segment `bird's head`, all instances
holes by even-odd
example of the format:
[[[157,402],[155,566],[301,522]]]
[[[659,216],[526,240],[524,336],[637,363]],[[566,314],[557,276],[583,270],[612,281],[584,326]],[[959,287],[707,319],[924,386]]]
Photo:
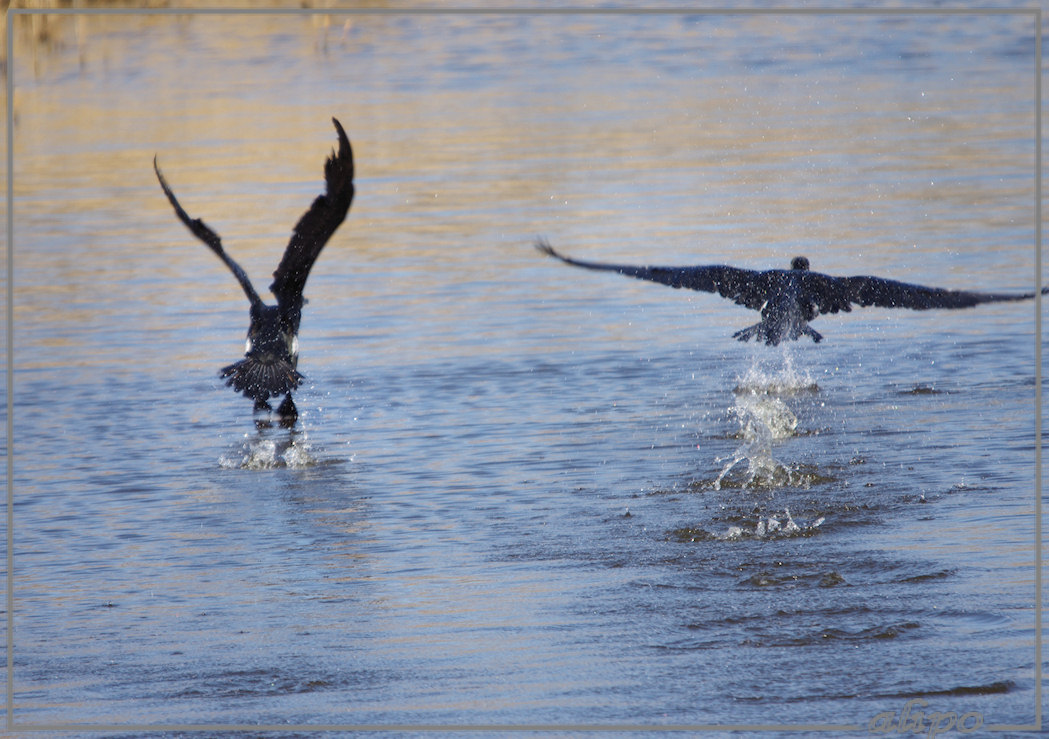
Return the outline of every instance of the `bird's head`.
[[[791,262],[791,270],[809,270],[809,261],[806,257],[802,256],[798,256],[793,258]]]

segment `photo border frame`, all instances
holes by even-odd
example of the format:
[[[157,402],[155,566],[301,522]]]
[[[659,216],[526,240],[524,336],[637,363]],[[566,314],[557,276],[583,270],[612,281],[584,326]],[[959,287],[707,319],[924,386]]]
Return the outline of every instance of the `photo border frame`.
[[[548,8],[510,7],[296,8],[50,8],[8,8],[6,15],[6,157],[6,396],[6,698],[5,727],[7,731],[168,732],[214,731],[281,732],[433,731],[546,732],[693,732],[762,731],[868,732],[876,716],[867,724],[679,724],[607,723],[559,724],[226,724],[16,723],[15,718],[14,683],[14,525],[14,324],[14,71],[14,20],[22,16],[74,15],[292,15],[483,16],[516,15],[568,16],[670,15],[868,16],[1017,15],[1030,17],[1034,23],[1035,179],[1035,286],[1042,285],[1042,12],[1040,6],[1013,8],[750,8],[710,7],[598,8],[576,7]],[[1035,291],[1035,488],[1034,492],[1035,560],[1034,722],[1030,724],[990,724],[977,727],[992,732],[1041,730],[1042,722],[1042,458],[1042,295]]]

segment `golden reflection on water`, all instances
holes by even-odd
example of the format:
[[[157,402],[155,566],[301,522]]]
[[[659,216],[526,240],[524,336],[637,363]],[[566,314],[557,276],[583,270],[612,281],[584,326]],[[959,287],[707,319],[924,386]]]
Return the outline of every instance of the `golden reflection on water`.
[[[79,322],[105,320],[104,295],[116,284],[140,302],[143,317],[174,306],[236,310],[241,298],[222,266],[174,220],[150,170],[154,153],[189,212],[211,224],[261,288],[266,284],[294,223],[321,188],[321,162],[334,141],[328,118],[340,116],[355,146],[359,191],[348,221],[319,262],[311,294],[337,288],[346,300],[376,295],[408,302],[443,326],[470,324],[481,306],[464,306],[445,290],[465,281],[500,283],[516,270],[542,271],[529,244],[543,234],[570,253],[643,261],[733,262],[756,267],[778,266],[803,250],[819,269],[905,276],[910,267],[934,263],[927,276],[950,275],[949,287],[972,281],[972,261],[1001,249],[993,284],[1000,289],[1026,287],[1032,252],[987,242],[985,234],[1001,227],[1032,230],[1033,180],[982,177],[987,170],[1029,167],[1026,149],[1014,146],[1016,115],[954,115],[946,102],[968,111],[970,91],[959,81],[929,95],[902,76],[794,76],[776,87],[735,74],[705,76],[699,34],[672,19],[650,22],[695,68],[674,77],[623,53],[613,18],[569,18],[353,16],[334,29],[318,16],[130,16],[57,17],[44,45],[32,45],[32,29],[17,33],[15,153],[17,324],[72,325],[70,335],[44,340],[75,345]],[[548,61],[580,38],[595,43],[594,64],[567,66],[552,78]],[[813,19],[793,26],[752,17],[727,26],[735,32],[787,35],[811,29]],[[1024,87],[1006,79],[1001,90],[979,90],[1022,111]],[[618,290],[666,301],[645,285],[622,284]],[[645,46],[642,32],[629,39]]]

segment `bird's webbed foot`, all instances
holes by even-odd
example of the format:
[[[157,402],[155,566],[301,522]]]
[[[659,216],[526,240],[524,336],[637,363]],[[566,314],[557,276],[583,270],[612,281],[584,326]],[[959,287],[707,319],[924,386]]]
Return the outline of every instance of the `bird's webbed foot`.
[[[763,323],[760,322],[736,332],[731,336],[741,342],[747,342],[752,339],[765,340],[766,336],[765,327]]]
[[[296,425],[298,414],[297,409],[292,399],[291,394],[288,394],[277,410],[278,417],[278,421],[281,427],[291,429]]]

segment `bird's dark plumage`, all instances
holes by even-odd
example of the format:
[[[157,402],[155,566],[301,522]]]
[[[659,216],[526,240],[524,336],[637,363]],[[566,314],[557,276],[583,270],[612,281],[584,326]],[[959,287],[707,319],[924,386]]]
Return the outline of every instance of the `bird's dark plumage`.
[[[296,369],[298,357],[297,337],[304,300],[303,292],[310,270],[326,243],[346,217],[354,195],[354,165],[351,145],[339,120],[332,118],[339,140],[338,150],[330,155],[325,164],[326,192],[317,197],[296,225],[270,288],[278,301],[275,306],[265,304],[258,295],[246,273],[224,250],[219,236],[201,220],[191,218],[181,206],[162,174],[155,158],[154,167],[159,183],[179,218],[193,234],[215,252],[237,278],[250,303],[250,322],[244,359],[225,367],[220,373],[235,390],[254,400],[256,410],[268,409],[270,397],[286,396],[278,411],[283,425],[293,425],[298,415],[290,394],[300,384],[302,376]]]
[[[1035,293],[1013,294],[973,292],[929,287],[869,276],[837,277],[810,271],[807,257],[795,257],[789,270],[758,271],[720,265],[679,267],[642,267],[575,260],[559,254],[544,240],[535,243],[538,250],[567,264],[588,269],[609,271],[678,288],[684,288],[715,293],[749,309],[761,311],[763,321],[735,333],[733,337],[745,342],[753,338],[771,345],[808,335],[817,343],[823,338],[807,324],[821,314],[851,311],[852,305],[921,310],[969,308],[984,303],[1029,300]]]

